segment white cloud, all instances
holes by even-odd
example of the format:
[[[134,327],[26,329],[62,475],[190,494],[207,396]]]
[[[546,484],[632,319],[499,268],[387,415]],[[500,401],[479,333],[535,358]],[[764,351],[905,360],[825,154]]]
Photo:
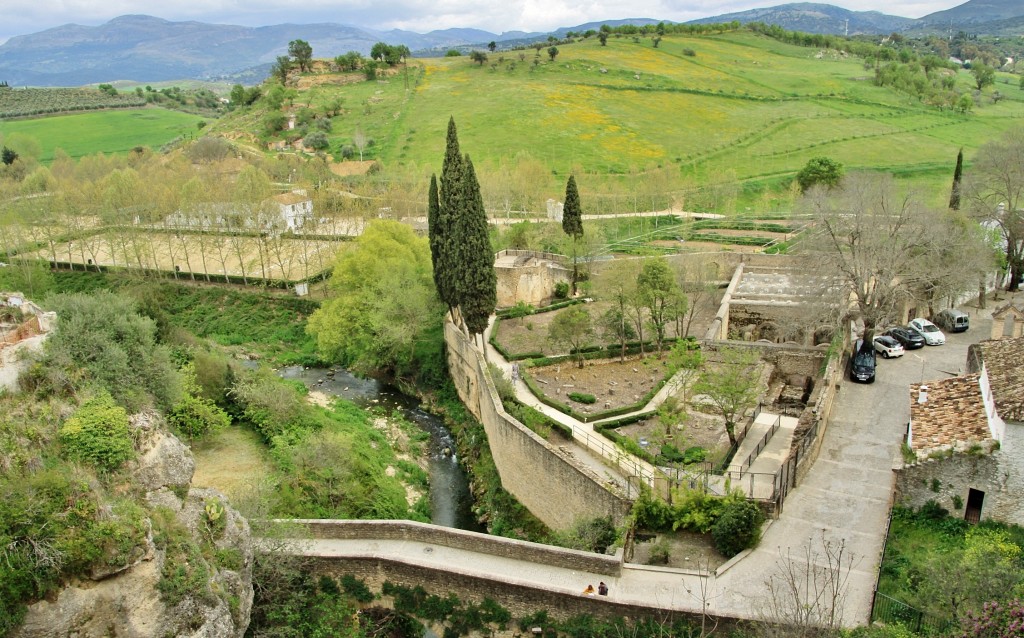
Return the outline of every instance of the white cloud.
[[[782,3],[786,0],[586,0],[507,0],[496,3],[462,0],[397,0],[393,2],[374,0],[208,0],[165,0],[157,5],[149,0],[3,0],[0,4],[0,39],[39,31],[68,23],[96,25],[123,14],[155,14],[167,20],[193,20],[254,26],[284,23],[335,22],[382,29],[400,28],[422,32],[453,27],[479,28],[498,33],[511,30],[544,31],[596,21],[639,17],[682,21]],[[840,0],[834,4],[853,10],[875,10],[894,15],[916,17],[961,4],[963,0]]]

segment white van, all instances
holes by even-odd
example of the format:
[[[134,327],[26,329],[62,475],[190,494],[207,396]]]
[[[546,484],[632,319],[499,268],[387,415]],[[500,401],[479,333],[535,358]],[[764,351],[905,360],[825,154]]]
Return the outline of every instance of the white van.
[[[963,332],[969,330],[969,316],[965,313],[956,309],[947,309],[938,313],[935,318],[935,323],[940,327],[948,332]]]

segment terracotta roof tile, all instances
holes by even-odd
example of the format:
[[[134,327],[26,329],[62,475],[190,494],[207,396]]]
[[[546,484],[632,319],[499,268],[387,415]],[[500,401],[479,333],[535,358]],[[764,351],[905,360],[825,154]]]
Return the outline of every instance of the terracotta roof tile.
[[[981,442],[991,438],[989,431],[977,373],[921,384],[911,384],[910,389],[912,432],[912,449],[920,450],[952,445],[959,442]],[[919,402],[920,389],[923,384],[927,389],[927,402]]]
[[[977,345],[982,354],[982,360],[987,371],[997,411],[1001,418],[1010,421],[1024,421],[1024,338],[1003,338],[1003,339],[983,341]]]

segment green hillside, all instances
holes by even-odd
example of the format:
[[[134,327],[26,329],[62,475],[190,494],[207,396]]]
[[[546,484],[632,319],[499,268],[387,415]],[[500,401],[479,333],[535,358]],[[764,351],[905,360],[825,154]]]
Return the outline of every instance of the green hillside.
[[[341,95],[344,112],[333,119],[330,151],[337,159],[358,128],[374,141],[365,151],[366,159],[378,159],[392,176],[402,166],[421,176],[439,170],[449,115],[457,120],[462,147],[486,175],[531,158],[542,164],[543,197],[556,196],[569,170],[589,174],[580,184],[592,197],[604,193],[636,193],[642,180],[637,173],[661,167],[664,186],[677,201],[698,185],[746,183],[748,191],[785,182],[811,157],[823,155],[839,160],[849,169],[883,169],[928,187],[946,186],[958,148],[970,152],[1024,116],[1024,92],[1001,77],[996,84],[1003,98],[997,104],[987,97],[993,89],[988,86],[973,111],[965,115],[924,105],[916,98],[873,83],[874,72],[857,57],[787,44],[743,30],[708,36],[666,35],[655,48],[650,38],[611,37],[603,47],[595,38],[559,45],[557,58],[551,62],[546,49],[490,53],[482,66],[463,56],[413,61],[384,80],[320,86],[299,92],[293,104],[318,110]],[[230,115],[215,128],[223,131],[242,126],[259,135],[259,114]],[[967,71],[958,72],[956,85],[968,88],[973,80]]]

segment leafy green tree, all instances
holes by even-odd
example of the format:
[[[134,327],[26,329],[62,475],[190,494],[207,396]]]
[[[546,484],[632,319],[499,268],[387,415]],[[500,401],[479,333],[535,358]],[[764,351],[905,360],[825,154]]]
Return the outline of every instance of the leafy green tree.
[[[731,445],[738,445],[735,430],[737,422],[748,408],[754,407],[758,394],[758,383],[760,374],[759,357],[757,351],[743,348],[725,347],[719,351],[720,361],[706,370],[694,386],[694,393],[706,395],[711,408],[723,417],[727,434]]]
[[[232,105],[236,107],[244,105],[246,91],[244,86],[240,84],[235,84],[230,91],[229,98]]]
[[[318,150],[323,150],[329,148],[329,140],[326,134],[321,131],[314,131],[306,136],[303,141],[304,141],[305,146]]]
[[[384,371],[401,377],[415,372],[416,346],[427,340],[427,335],[438,328],[443,310],[434,297],[431,285],[430,249],[427,240],[416,236],[410,227],[395,221],[377,220],[370,224],[356,242],[356,247],[341,254],[334,268],[330,289],[335,292],[309,319],[308,330],[316,339],[321,355],[364,373]]]
[[[278,80],[283,85],[287,83],[288,75],[292,67],[292,61],[290,57],[286,56],[278,56],[272,66],[271,65],[270,75]]]
[[[497,45],[495,41],[490,41],[487,46],[488,50],[492,53],[496,51]]]
[[[184,385],[183,399],[167,413],[168,423],[191,441],[219,431],[230,425],[231,420],[228,414],[212,400],[202,396],[202,390],[196,380],[196,372],[194,363],[190,363],[183,369]]]
[[[18,153],[12,149],[4,146],[0,152],[0,161],[5,165],[10,165],[14,163],[18,158]]]
[[[562,226],[564,233],[572,239],[572,257],[573,263],[572,286],[572,293],[575,297],[579,277],[578,268],[578,241],[583,238],[582,209],[574,175],[570,175],[567,182],[563,211]]]
[[[310,44],[306,41],[299,39],[289,41],[288,49],[288,53],[298,66],[301,72],[309,71],[312,59],[313,50]]]
[[[574,305],[559,312],[549,325],[548,339],[557,345],[565,345],[573,354],[579,368],[583,368],[585,360],[581,350],[584,346],[588,345],[594,334],[590,314],[583,305]]]
[[[355,71],[361,66],[363,59],[361,53],[354,51],[350,51],[342,55],[335,57],[334,62],[338,69],[344,71]]]
[[[954,106],[954,109],[958,112],[964,114],[968,113],[974,108],[974,101],[972,97],[966,93],[961,95]]]
[[[558,47],[552,46],[547,49],[547,52],[551,61],[554,61],[557,56],[559,52]]]
[[[674,304],[677,297],[682,294],[673,274],[664,258],[654,258],[646,261],[637,279],[637,293],[643,305],[648,310],[648,321],[655,332],[658,352],[662,353],[667,324],[675,319],[673,314]]]
[[[798,172],[796,178],[803,192],[807,191],[813,186],[819,184],[832,188],[838,185],[844,173],[842,164],[826,157],[817,157],[809,160],[803,169]]]
[[[963,164],[963,151],[961,147],[958,153],[954,173],[949,204],[949,208],[953,210],[959,210],[961,201],[961,187]]]
[[[470,53],[470,58],[472,61],[477,63],[481,66],[487,62],[488,58],[487,54],[481,51],[475,50]]]
[[[471,334],[482,335],[496,306],[497,300],[497,284],[494,266],[494,252],[490,242],[488,223],[481,193],[472,162],[468,154],[464,158],[462,184],[464,209],[456,214],[456,235],[459,239],[458,256],[461,272],[457,284],[460,312]]]
[[[606,46],[608,37],[608,32],[602,30],[598,34],[598,38],[601,46]],[[604,26],[606,25],[601,25]]]
[[[995,85],[995,69],[983,63],[974,63],[971,67],[971,73],[974,78],[977,90],[981,91],[987,86]]]

